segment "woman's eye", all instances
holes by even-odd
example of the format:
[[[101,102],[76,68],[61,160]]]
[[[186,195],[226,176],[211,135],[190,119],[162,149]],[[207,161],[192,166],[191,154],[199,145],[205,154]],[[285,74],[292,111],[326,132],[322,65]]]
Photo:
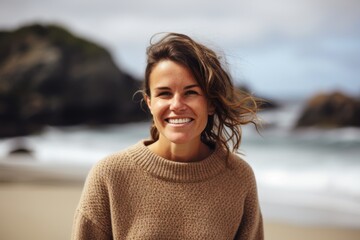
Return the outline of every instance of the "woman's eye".
[[[169,96],[172,94],[169,92],[160,92],[156,95],[159,96]]]
[[[186,92],[186,95],[198,95],[198,92],[193,90],[190,90]]]

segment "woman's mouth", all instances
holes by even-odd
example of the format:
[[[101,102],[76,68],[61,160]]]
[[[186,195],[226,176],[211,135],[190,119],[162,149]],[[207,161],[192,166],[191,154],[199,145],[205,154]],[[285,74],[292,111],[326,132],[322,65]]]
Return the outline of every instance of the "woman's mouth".
[[[188,123],[194,120],[190,118],[167,118],[169,119],[165,119],[165,121],[171,124],[183,124]]]

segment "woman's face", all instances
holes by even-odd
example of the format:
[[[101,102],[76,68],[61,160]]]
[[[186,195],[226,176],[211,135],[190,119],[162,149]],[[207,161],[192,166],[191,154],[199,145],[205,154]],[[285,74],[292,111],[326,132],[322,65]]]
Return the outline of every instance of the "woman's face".
[[[155,66],[150,75],[149,84],[151,96],[146,98],[147,103],[152,114],[155,125],[159,132],[159,141],[167,141],[178,144],[193,143],[200,141],[200,135],[207,125],[208,115],[212,114],[213,110],[209,106],[208,102],[202,90],[190,70],[183,66],[175,62],[168,60],[163,60]]]

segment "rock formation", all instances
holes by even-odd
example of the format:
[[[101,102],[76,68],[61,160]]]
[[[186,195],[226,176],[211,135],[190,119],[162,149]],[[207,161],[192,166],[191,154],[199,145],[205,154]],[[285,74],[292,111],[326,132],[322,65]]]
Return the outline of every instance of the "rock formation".
[[[296,127],[307,127],[312,126],[325,128],[340,127],[345,127],[349,126],[360,127],[360,101],[352,97],[348,96],[343,93],[339,92],[333,92],[335,93],[323,94],[319,94],[312,97],[307,103],[300,117],[297,122]]]
[[[11,32],[0,31],[0,137],[24,135],[40,130],[45,125],[101,124],[114,123],[122,123],[130,121],[141,120],[145,118],[145,114],[140,108],[138,103],[132,100],[132,96],[140,87],[140,82],[119,69],[115,64],[110,55],[104,48],[84,39],[75,36],[59,26],[30,25]]]

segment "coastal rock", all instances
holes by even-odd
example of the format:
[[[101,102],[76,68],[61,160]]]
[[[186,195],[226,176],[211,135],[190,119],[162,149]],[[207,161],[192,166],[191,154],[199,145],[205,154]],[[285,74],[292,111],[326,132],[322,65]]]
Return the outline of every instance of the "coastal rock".
[[[308,127],[312,126],[325,128],[344,127],[351,126],[356,127],[360,127],[360,101],[352,97],[348,96],[343,93],[339,92],[334,92],[327,94],[319,94],[312,97],[307,103],[301,115],[297,122],[296,127]]]
[[[102,47],[91,42],[73,35],[62,27],[51,25],[32,25],[23,27],[14,31],[0,31],[0,137],[23,135],[38,131],[45,125],[103,124],[114,123],[122,123],[144,119],[145,115],[137,103],[132,100],[133,95],[140,87],[140,82],[118,68],[113,61],[109,52]]]
[[[9,145],[8,156],[22,156],[27,158],[25,159],[31,159],[32,155],[33,157],[33,151],[28,142],[25,138],[19,137],[12,138],[10,142],[9,140],[10,147]],[[28,158],[29,156],[30,158]]]

